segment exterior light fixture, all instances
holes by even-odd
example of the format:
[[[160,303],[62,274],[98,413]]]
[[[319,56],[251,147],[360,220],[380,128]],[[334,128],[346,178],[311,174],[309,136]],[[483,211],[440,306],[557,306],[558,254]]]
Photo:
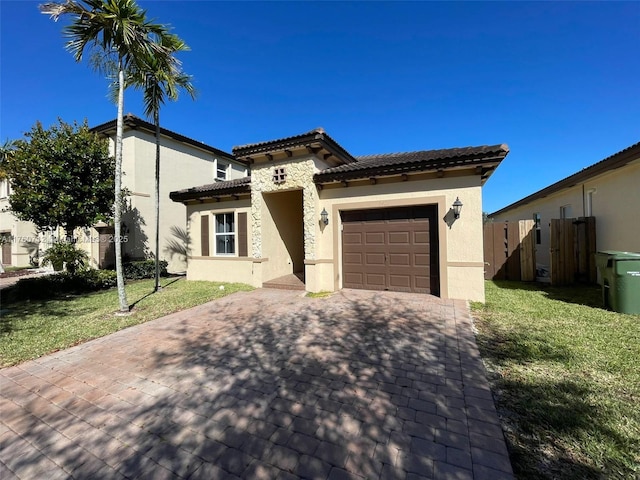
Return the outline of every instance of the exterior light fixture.
[[[324,207],[320,215],[321,219],[321,223],[325,225],[325,226],[328,225],[329,221],[328,217],[328,213]]]
[[[460,212],[463,205],[461,201],[460,201],[458,197],[456,197],[456,199],[452,206],[453,211],[455,220],[460,218]]]

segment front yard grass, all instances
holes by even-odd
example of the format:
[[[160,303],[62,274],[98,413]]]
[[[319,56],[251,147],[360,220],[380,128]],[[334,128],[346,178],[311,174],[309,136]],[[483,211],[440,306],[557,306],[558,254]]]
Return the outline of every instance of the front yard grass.
[[[183,278],[162,278],[162,291],[153,294],[154,280],[130,281],[126,287],[128,301],[135,306],[129,316],[114,316],[118,306],[116,289],[43,301],[26,300],[2,305],[0,315],[0,367],[9,366],[112,333],[118,330],[182,310],[240,291],[252,290],[248,285],[224,283],[224,291],[219,288],[222,284],[211,282],[187,281]]]
[[[627,479],[640,477],[640,315],[625,315],[601,309],[601,287],[542,287],[538,285],[512,282],[486,282],[486,304],[472,304],[479,348],[489,372],[498,410],[502,418],[514,470],[518,479],[595,479],[606,478]]]

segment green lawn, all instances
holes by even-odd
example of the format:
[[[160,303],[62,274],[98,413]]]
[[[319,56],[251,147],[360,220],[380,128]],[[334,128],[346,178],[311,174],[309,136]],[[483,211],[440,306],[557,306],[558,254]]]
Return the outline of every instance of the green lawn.
[[[514,471],[519,479],[561,479],[640,478],[640,315],[625,315],[601,309],[600,287],[542,287],[538,285],[513,282],[486,282],[486,304],[472,304],[477,331],[477,340],[483,358],[490,372],[490,378],[509,444]]]
[[[216,299],[240,290],[251,290],[250,286],[238,284],[224,284],[224,290],[219,289],[221,283],[188,281],[183,278],[164,278],[161,283],[163,287],[159,293],[153,293],[154,280],[146,280],[127,283],[127,300],[134,305],[133,312],[127,316],[117,316],[113,314],[118,308],[117,293],[116,289],[46,301],[24,301],[7,304],[2,304],[0,316],[0,367],[5,367],[86,341],[112,333],[118,330]]]

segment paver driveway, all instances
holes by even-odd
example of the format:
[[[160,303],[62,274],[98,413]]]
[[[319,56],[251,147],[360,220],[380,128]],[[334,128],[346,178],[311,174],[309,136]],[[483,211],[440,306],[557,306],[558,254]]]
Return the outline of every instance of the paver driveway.
[[[344,290],[327,298],[307,299],[298,292],[258,290],[240,293],[11,368],[0,370],[0,477],[37,479],[184,478],[213,479],[223,478],[406,479],[510,479],[512,473],[502,433],[473,336],[466,302],[447,301],[424,295]]]

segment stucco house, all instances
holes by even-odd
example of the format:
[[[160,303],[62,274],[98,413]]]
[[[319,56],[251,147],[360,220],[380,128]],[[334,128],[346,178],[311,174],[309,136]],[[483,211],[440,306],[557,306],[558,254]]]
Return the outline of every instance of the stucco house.
[[[185,258],[180,253],[180,249],[189,248],[183,235],[186,231],[184,209],[170,200],[168,195],[170,191],[187,187],[206,179],[212,182],[222,182],[247,176],[248,164],[223,151],[175,132],[161,128],[160,225],[160,258],[169,261],[169,272],[184,272],[186,268]],[[155,157],[155,126],[129,113],[124,118],[123,149],[123,186],[128,192],[123,219],[123,234],[128,239],[123,245],[123,255],[130,260],[148,258],[154,249],[155,230],[154,185]],[[28,266],[33,247],[25,239],[37,239],[35,224],[19,221],[8,210],[0,213],[0,233],[15,240],[3,249],[3,265]],[[113,231],[106,226],[99,226],[76,234],[79,239],[79,245],[89,253],[93,267],[106,267],[113,263],[111,239]],[[91,128],[96,132],[108,138],[111,153],[115,152],[116,119]],[[0,188],[0,210],[8,208],[8,186],[5,182]],[[52,235],[41,235],[40,251],[46,249]]]
[[[536,224],[536,262],[540,270],[548,270],[550,266],[550,220],[561,218],[595,217],[596,235],[596,249],[640,252],[640,143],[635,144],[549,186],[527,196],[489,215],[495,221],[514,221],[532,218]]]
[[[193,247],[187,270],[187,279],[248,283],[257,287],[295,275],[309,292],[334,291],[343,288],[421,292],[443,297],[484,301],[481,187],[509,152],[507,145],[471,147],[354,157],[320,128],[300,135],[232,148],[236,159],[250,164],[250,176],[172,191],[171,200],[184,203]],[[454,213],[453,204],[463,204],[459,215]]]

